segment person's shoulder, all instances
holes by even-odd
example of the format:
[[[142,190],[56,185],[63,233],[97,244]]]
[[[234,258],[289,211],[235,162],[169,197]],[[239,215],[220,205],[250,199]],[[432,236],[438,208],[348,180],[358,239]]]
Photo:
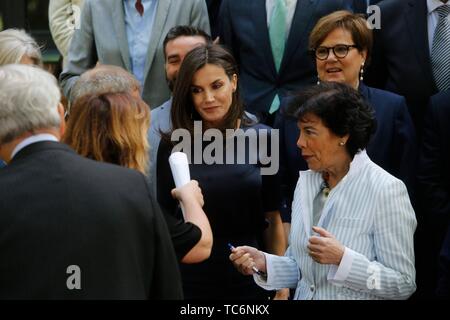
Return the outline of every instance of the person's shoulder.
[[[246,131],[250,130],[254,130],[258,132],[262,130],[266,130],[266,131],[270,132],[275,129],[263,123],[257,122],[253,122],[249,124],[242,127],[243,130]]]
[[[450,90],[445,90],[447,91],[443,91],[436,94],[431,97],[431,104],[433,108],[450,110]]]
[[[423,0],[416,1],[418,0],[385,0],[375,4],[384,12],[393,12],[402,11],[410,5],[410,3],[419,2]]]
[[[170,99],[166,101],[161,105],[151,110],[151,116],[154,117],[155,117],[160,114],[165,113],[163,114],[168,113],[170,114],[170,112],[172,104],[172,99]]]
[[[77,173],[81,175],[84,174],[89,176],[91,181],[99,180],[106,181],[116,181],[139,180],[143,178],[143,174],[135,170],[123,167],[115,164],[97,161],[87,158],[81,156],[77,154],[72,154],[72,163],[81,169]]]
[[[364,173],[361,177],[365,184],[372,184],[378,188],[382,188],[391,185],[405,185],[402,181],[391,174],[370,159],[369,158],[364,169]]]
[[[372,102],[377,102],[374,104],[374,108],[380,109],[380,108],[384,109],[401,108],[406,107],[406,101],[404,97],[398,94],[385,90],[377,88],[371,87],[367,87],[370,93],[371,98]]]

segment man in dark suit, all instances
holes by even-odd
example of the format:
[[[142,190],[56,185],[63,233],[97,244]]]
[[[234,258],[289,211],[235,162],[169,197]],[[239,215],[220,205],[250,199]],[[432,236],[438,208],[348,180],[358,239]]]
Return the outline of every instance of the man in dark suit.
[[[222,0],[206,0],[206,4],[207,4],[209,18],[211,29],[211,36],[214,40],[219,34],[219,29],[218,25],[219,13],[220,7]]]
[[[374,48],[372,56],[372,62],[365,79],[368,85],[388,90],[399,94],[405,97],[409,106],[411,115],[416,126],[417,131],[420,137],[426,107],[430,96],[438,92],[438,88],[436,84],[432,66],[432,51],[434,36],[438,23],[439,18],[436,9],[440,6],[449,6],[446,0],[439,1],[415,0],[386,0],[378,3],[381,10],[381,29],[374,29]],[[450,53],[447,52],[447,61]]]
[[[251,0],[243,1],[223,0],[220,13],[220,38],[222,43],[230,48],[240,67],[240,80],[244,102],[248,111],[261,117],[266,123],[271,124],[273,115],[288,92],[317,82],[317,75],[314,60],[308,53],[308,39],[310,32],[318,20],[323,16],[337,10],[346,9],[352,11],[361,10],[361,0],[311,0],[284,1],[283,9],[286,27],[284,34],[286,40],[279,61],[275,61],[271,38],[271,21],[280,21],[275,19],[276,9],[278,0]]]
[[[150,196],[149,189],[144,176],[135,171],[82,158],[67,146],[58,141],[64,131],[64,114],[56,79],[45,71],[25,65],[9,65],[0,68],[0,158],[9,163],[0,173],[0,299],[181,299],[182,293],[178,265],[167,226],[162,215]],[[200,206],[198,199],[184,190],[179,189],[178,197],[190,201],[192,205]]]
[[[437,269],[438,268],[437,259],[446,233],[450,231],[450,139],[450,130],[449,126],[450,120],[450,89],[435,95],[431,98],[424,126],[422,147],[419,165],[418,180],[421,191],[423,206],[423,215],[418,217],[418,221],[424,227],[420,230],[424,233],[418,238],[421,242],[419,245],[424,248],[423,253],[427,257],[423,263],[427,271],[427,281],[424,285],[428,292],[435,289]],[[443,259],[446,259],[447,264],[450,262],[449,247],[444,247],[450,245],[447,239],[447,243],[442,249]],[[450,272],[447,270],[447,278]],[[418,261],[419,264],[423,261]]]

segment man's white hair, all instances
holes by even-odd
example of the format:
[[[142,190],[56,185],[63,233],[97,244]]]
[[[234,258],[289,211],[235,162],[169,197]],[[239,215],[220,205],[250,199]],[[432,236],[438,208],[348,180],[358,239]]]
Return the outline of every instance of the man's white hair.
[[[42,58],[40,49],[35,40],[28,34],[25,31],[16,29],[8,29],[0,32],[0,65],[12,64],[19,63],[24,56],[27,56],[32,59],[34,64],[42,66]]]
[[[28,65],[12,64],[0,67],[0,144],[7,143],[27,132],[32,132],[39,129],[59,128],[60,122],[60,116],[58,112],[58,106],[60,102],[61,95],[55,77],[49,73],[37,67]]]

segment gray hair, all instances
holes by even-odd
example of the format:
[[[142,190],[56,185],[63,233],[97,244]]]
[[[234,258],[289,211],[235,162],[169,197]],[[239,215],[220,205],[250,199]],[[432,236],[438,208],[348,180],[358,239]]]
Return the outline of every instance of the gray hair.
[[[58,112],[58,106],[60,102],[61,95],[55,77],[49,73],[37,67],[29,65],[13,64],[0,67],[0,144],[8,143],[27,132],[32,132],[38,129],[59,128],[60,124],[60,116]]]
[[[41,51],[35,40],[29,35],[25,31],[16,29],[8,29],[0,32],[0,65],[12,64],[19,63],[24,56],[28,56],[34,63],[36,65],[42,66],[42,58]]]
[[[107,65],[99,65],[93,69],[89,70],[81,75],[75,83],[70,96],[71,103],[83,96],[88,95],[98,95],[106,93],[130,93],[135,90],[140,91],[140,84],[133,75],[122,68],[117,66]]]

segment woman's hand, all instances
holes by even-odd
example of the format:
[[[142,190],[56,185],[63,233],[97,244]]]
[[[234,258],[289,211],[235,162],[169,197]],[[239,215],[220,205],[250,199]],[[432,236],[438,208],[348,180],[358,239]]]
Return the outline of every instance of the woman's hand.
[[[174,198],[184,203],[185,202],[193,201],[197,203],[202,207],[203,207],[204,203],[202,192],[196,180],[191,180],[190,182],[181,187],[172,189],[171,193]]]
[[[230,254],[229,258],[238,271],[245,275],[253,275],[256,271],[252,268],[255,267],[262,272],[266,272],[266,265],[265,256],[262,252],[255,248],[247,246],[241,246],[232,249],[232,253]]]
[[[321,237],[315,236],[310,237],[308,246],[307,247],[310,255],[313,260],[321,264],[330,264],[339,265],[342,259],[345,250],[345,246],[344,246],[330,233],[324,229],[319,227],[312,227],[313,231],[319,234]]]

